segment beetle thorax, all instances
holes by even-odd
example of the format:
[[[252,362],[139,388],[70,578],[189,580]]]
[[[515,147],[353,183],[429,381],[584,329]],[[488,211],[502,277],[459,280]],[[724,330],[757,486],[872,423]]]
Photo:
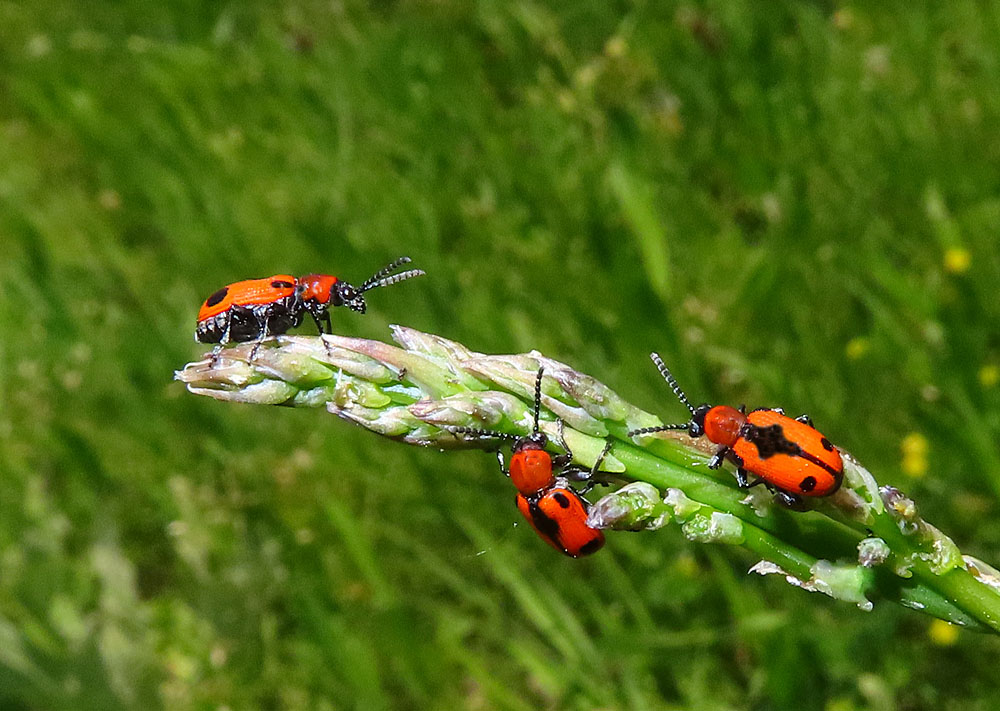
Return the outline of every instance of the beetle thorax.
[[[309,306],[329,305],[338,281],[336,277],[330,275],[310,274],[298,279],[298,296],[301,302]]]
[[[509,471],[512,482],[521,494],[531,496],[551,485],[554,480],[552,469],[552,459],[548,452],[543,448],[548,441],[542,433],[520,439],[515,446],[510,462]]]
[[[711,408],[704,416],[704,431],[709,440],[714,443],[732,447],[740,436],[743,427],[747,421],[746,416],[737,409],[727,406],[720,405]]]

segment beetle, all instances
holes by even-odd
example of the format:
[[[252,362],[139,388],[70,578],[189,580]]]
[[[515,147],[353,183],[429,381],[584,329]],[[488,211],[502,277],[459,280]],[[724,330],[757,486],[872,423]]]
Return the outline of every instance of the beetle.
[[[812,420],[806,414],[794,419],[785,415],[782,409],[759,408],[747,413],[744,405],[738,409],[727,406],[705,404],[694,408],[660,357],[655,351],[650,356],[663,378],[692,415],[689,422],[637,429],[627,433],[629,437],[671,430],[686,430],[692,438],[703,436],[719,446],[707,465],[711,469],[718,469],[725,459],[735,464],[737,482],[742,488],[763,484],[773,491],[780,502],[792,508],[803,508],[803,497],[823,497],[833,495],[843,482],[843,462],[839,451],[824,435],[814,428]]]
[[[257,341],[250,358],[255,355],[261,341],[269,336],[280,335],[301,324],[306,314],[312,318],[321,334],[332,332],[329,308],[343,305],[361,314],[366,311],[365,292],[375,288],[391,285],[426,273],[418,269],[392,274],[399,267],[412,261],[404,256],[392,262],[357,287],[332,275],[311,274],[297,278],[287,274],[278,274],[270,277],[240,281],[221,288],[208,297],[199,310],[195,335],[196,342],[218,344],[214,354],[230,342]]]
[[[553,457],[546,450],[550,440],[539,428],[539,419],[543,368],[539,368],[536,377],[532,433],[521,437],[497,431],[462,427],[448,428],[451,433],[470,435],[480,438],[513,441],[509,467],[505,463],[503,453],[498,450],[497,457],[502,474],[509,477],[517,490],[516,503],[520,512],[540,537],[557,550],[573,558],[593,554],[605,544],[604,532],[586,524],[590,504],[570,484],[570,476],[580,480],[593,478],[611,446],[610,440],[589,471],[570,466],[574,456],[563,435],[563,421],[559,419],[560,445],[565,453]]]

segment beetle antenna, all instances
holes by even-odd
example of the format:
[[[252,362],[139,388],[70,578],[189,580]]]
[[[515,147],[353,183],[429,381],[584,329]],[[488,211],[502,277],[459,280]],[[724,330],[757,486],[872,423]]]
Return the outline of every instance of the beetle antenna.
[[[691,405],[686,396],[669,370],[657,353],[653,352],[650,357],[667,383],[671,388],[675,394],[693,415],[696,409]]]
[[[459,426],[454,427],[444,427],[444,429],[454,435],[460,434],[473,436],[484,439],[488,438],[492,439],[509,440],[513,441],[518,439],[518,436],[497,431]]]
[[[535,395],[533,413],[534,418],[533,433],[539,433],[539,427],[540,405],[542,376],[543,376],[544,368],[542,365],[537,372],[535,386]]]
[[[689,424],[685,423],[681,424],[674,424],[642,428],[626,432],[626,437],[633,437],[639,435],[649,434],[658,432],[676,430],[685,430],[689,429]]]
[[[384,267],[369,278],[358,288],[357,293],[360,294],[374,288],[386,286],[400,282],[410,278],[426,274],[423,270],[417,269],[409,270],[390,276],[391,273],[401,266],[412,261],[410,257],[404,256],[395,260]]]

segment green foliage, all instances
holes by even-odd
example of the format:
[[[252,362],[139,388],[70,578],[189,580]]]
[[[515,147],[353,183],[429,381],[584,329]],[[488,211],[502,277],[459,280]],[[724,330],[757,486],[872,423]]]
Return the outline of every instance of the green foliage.
[[[214,288],[247,276],[327,271],[358,280],[401,253],[430,276],[371,295],[368,315],[335,314],[336,329],[382,340],[391,321],[442,334],[485,352],[541,351],[599,376],[628,400],[665,417],[680,415],[645,356],[659,350],[694,398],[805,409],[834,441],[921,502],[921,512],[984,561],[999,560],[1000,301],[998,97],[1000,18],[989,3],[842,5],[818,3],[397,2],[85,3],[55,1],[0,4],[0,539],[0,708],[406,708],[995,709],[996,639],[928,626],[923,618],[882,606],[869,614],[744,573],[754,560],[731,549],[692,545],[675,530],[615,538],[593,560],[562,560],[517,521],[510,488],[487,455],[448,456],[398,447],[309,411],[240,408],[186,396],[170,373],[201,351],[191,342],[197,306]]]

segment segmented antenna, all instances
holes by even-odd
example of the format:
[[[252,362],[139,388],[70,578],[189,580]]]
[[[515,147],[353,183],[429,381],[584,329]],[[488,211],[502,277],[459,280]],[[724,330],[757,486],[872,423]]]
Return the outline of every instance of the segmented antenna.
[[[674,424],[643,428],[629,431],[626,434],[627,437],[631,437],[665,431],[676,430],[685,430],[689,429],[689,423],[684,423],[682,424]]]
[[[489,430],[462,426],[454,426],[452,427],[444,427],[447,431],[455,435],[459,434],[472,436],[484,439],[495,439],[511,441],[516,441],[522,438],[520,436],[493,430]],[[537,372],[535,384],[535,397],[533,411],[533,433],[537,434],[539,429],[541,386],[544,367],[540,367]]]
[[[540,405],[542,379],[544,367],[539,367],[536,377],[535,388],[535,396],[533,410],[534,422],[533,433],[539,433],[539,427]]]
[[[484,439],[517,440],[518,436],[506,433],[496,431],[460,426],[448,427],[444,429],[453,434],[459,434],[472,435]]]
[[[657,353],[654,352],[649,355],[662,376],[685,407],[694,415],[695,409],[689,402],[686,396],[665,364]]]
[[[412,261],[409,257],[404,256],[395,260],[377,272],[368,279],[358,288],[357,293],[360,294],[377,287],[381,287],[391,285],[403,281],[407,279],[426,274],[423,270],[418,269],[410,270],[389,276],[392,272],[401,266]]]

